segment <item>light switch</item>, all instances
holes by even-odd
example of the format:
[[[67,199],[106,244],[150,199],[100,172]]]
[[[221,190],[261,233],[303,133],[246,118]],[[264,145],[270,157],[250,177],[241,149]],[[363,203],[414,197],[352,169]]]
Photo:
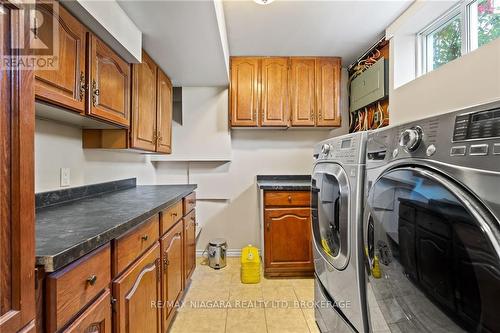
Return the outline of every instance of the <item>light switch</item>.
[[[61,168],[60,171],[60,185],[61,187],[65,187],[70,186],[70,168]]]

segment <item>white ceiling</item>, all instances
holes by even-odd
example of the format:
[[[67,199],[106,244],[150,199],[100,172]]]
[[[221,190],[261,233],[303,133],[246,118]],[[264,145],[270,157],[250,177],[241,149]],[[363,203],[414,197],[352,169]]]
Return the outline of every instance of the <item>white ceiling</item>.
[[[148,53],[173,81],[174,86],[223,86],[228,84],[227,74],[219,31],[213,1],[176,1],[162,0],[150,1],[128,0],[118,0],[120,5],[143,33],[143,47]]]
[[[339,56],[343,58],[343,65],[347,66],[354,61],[379,38],[383,36],[384,31],[412,2],[410,1],[293,1],[277,0],[273,3],[263,6],[250,1],[224,1],[224,9],[228,34],[229,47],[231,55],[296,55]]]
[[[410,5],[411,1],[400,0],[386,1],[350,1],[278,0],[266,6],[259,5],[250,0],[223,0],[223,5],[230,55],[309,55],[338,56],[342,57],[344,66],[348,65],[382,36],[385,29]],[[143,47],[170,77],[176,86],[208,86],[227,85],[228,81],[220,32],[215,11],[214,0],[182,1],[162,0],[151,1],[127,0],[118,0],[120,5],[143,33]]]

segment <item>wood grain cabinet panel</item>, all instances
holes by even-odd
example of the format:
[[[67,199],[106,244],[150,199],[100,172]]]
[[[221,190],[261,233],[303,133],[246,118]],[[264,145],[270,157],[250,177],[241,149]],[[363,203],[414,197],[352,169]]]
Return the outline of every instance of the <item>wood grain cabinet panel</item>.
[[[262,117],[261,126],[287,126],[289,117],[288,83],[288,58],[282,58],[274,57],[272,58],[266,58],[262,59],[261,70],[261,111]]]
[[[310,191],[265,191],[264,196],[265,207],[278,206],[285,206],[306,207],[310,206]]]
[[[237,57],[231,58],[230,101],[230,114],[231,126],[258,126],[259,92],[258,94],[259,80],[259,59],[248,57]]]
[[[174,313],[176,310],[176,304],[180,299],[183,289],[184,282],[183,279],[183,223],[179,221],[161,240],[162,266],[162,323],[163,327],[162,331],[166,332],[173,318]]]
[[[290,63],[290,93],[291,125],[294,126],[314,126],[315,124],[316,109],[315,88],[315,58],[291,58]]]
[[[163,235],[180,220],[183,216],[183,201],[181,200],[164,210],[160,214],[160,234]]]
[[[160,291],[160,246],[157,241],[144,255],[131,266],[117,279],[112,284],[113,294],[116,299],[116,314],[114,317],[114,332],[121,333],[137,333],[142,332],[155,333],[160,332],[161,326],[160,309],[159,302],[161,298]]]
[[[183,198],[183,215],[186,215],[194,209],[195,209],[196,205],[196,192],[193,192]]]
[[[117,276],[119,274],[159,239],[159,216],[157,213],[147,221],[138,226],[124,235],[117,239],[113,240],[113,264],[112,266],[113,276]]]
[[[184,217],[183,221],[184,225],[184,280],[187,282],[190,278],[195,268],[196,264],[196,219],[195,210],[192,210],[188,215]]]
[[[88,103],[87,113],[93,116],[128,128],[130,124],[130,66],[102,41],[93,34],[90,34],[89,53],[90,84],[89,91],[90,97]]]
[[[34,73],[28,69],[9,69],[5,66],[0,66],[0,244],[0,332],[17,332],[25,327],[24,331],[32,331],[35,314],[35,284],[34,273],[35,263],[34,228],[35,214],[34,191],[34,129],[35,125],[34,102]],[[2,1],[1,5],[2,13],[0,17],[0,54],[4,56],[9,55],[18,63],[17,50],[11,48],[11,41],[17,40],[26,42],[21,47],[28,48],[30,29],[28,25],[29,20],[22,20],[20,9],[30,10],[30,8],[20,7],[21,1]]]
[[[318,58],[316,62],[316,97],[317,115],[316,126],[332,127],[341,125],[340,108],[340,85],[341,65],[340,58]]]
[[[172,139],[172,123],[173,101],[173,89],[171,81],[165,73],[158,68],[157,93],[157,117],[156,121],[157,131],[157,142],[156,151],[169,154],[172,149],[171,145]]]
[[[145,51],[142,51],[142,63],[132,65],[132,109],[131,132],[131,148],[141,149],[151,151],[156,151],[157,133],[156,116],[157,118],[156,102],[157,66]]]
[[[80,113],[85,113],[86,73],[85,63],[86,41],[87,29],[62,6],[57,6],[58,12],[54,13],[53,6],[41,2],[36,5],[38,11],[43,17],[43,21],[50,24],[42,24],[38,32],[43,40],[52,40],[52,23],[57,24],[58,26],[59,49],[54,62],[55,67],[48,70],[36,70],[35,93],[36,98]]]
[[[52,274],[48,275],[46,284],[47,288],[46,292],[47,306],[46,328],[49,333],[55,332],[60,329],[79,311],[90,301],[98,295],[102,290],[108,286],[111,281],[111,263],[110,246],[107,244],[78,260],[66,267]]]
[[[266,209],[264,218],[265,228],[264,236],[265,246],[265,273],[269,275],[279,276],[302,275],[310,275],[314,268],[312,251],[311,230],[311,223],[310,208],[275,208],[271,209]]]
[[[61,332],[66,333],[111,333],[112,322],[111,299],[111,295],[109,289],[106,289],[102,295],[100,296],[79,316],[65,329]]]

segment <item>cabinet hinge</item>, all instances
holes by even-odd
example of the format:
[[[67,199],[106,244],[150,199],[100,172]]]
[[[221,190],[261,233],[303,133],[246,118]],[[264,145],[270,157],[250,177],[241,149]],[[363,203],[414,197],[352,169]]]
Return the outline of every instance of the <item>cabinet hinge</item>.
[[[113,313],[117,313],[116,307],[117,301],[117,299],[113,297],[112,297],[110,302],[111,304],[112,311]]]

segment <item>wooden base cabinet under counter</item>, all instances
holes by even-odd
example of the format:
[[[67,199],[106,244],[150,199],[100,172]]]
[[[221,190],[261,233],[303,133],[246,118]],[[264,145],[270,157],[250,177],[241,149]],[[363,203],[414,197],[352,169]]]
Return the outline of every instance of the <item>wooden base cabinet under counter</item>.
[[[314,265],[312,247],[311,212],[310,203],[310,191],[265,191],[264,193],[264,275],[267,277],[297,277],[312,276],[314,272]]]

